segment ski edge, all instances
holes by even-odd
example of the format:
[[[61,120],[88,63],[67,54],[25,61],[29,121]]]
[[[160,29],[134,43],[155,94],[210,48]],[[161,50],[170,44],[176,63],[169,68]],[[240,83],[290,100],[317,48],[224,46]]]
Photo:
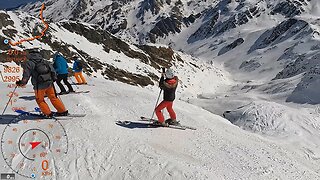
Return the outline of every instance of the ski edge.
[[[70,114],[67,116],[54,116],[51,118],[49,118],[40,114],[38,114],[26,111],[20,110],[18,110],[14,111],[20,115],[24,115],[33,116],[41,118],[50,119],[64,120],[80,117],[84,117],[87,115],[85,114]]]
[[[186,129],[195,130],[197,130],[197,128],[191,126],[183,125],[168,125],[170,126],[174,127],[172,126],[177,127],[182,127]],[[150,122],[158,121],[156,119],[152,119],[142,116],[140,117],[141,121],[152,121]]]
[[[152,123],[154,121],[151,121],[151,123],[149,122],[148,124],[147,121],[142,121],[145,122],[146,122],[146,124],[151,126],[158,127],[170,128],[182,130],[186,130],[186,128],[180,126],[176,126],[172,125],[166,126],[156,125]],[[127,125],[135,121],[121,121],[119,120],[114,122],[118,125]]]

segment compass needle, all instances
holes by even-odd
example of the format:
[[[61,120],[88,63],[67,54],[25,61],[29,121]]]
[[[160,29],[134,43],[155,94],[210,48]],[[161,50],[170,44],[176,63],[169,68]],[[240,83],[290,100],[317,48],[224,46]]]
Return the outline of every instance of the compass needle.
[[[32,145],[32,150],[36,148],[37,146],[41,144],[41,142],[30,142],[31,147]]]

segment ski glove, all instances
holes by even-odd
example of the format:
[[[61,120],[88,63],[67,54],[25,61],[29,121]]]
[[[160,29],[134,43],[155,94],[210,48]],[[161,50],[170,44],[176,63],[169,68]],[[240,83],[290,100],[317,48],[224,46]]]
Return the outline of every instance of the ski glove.
[[[16,81],[16,85],[19,86],[23,86],[24,84],[22,80],[18,80],[20,81]]]

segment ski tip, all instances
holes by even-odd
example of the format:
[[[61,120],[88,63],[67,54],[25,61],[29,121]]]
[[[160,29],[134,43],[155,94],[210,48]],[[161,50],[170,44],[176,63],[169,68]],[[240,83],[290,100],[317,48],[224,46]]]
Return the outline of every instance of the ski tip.
[[[22,114],[28,113],[22,110],[18,109],[14,111],[17,113]]]

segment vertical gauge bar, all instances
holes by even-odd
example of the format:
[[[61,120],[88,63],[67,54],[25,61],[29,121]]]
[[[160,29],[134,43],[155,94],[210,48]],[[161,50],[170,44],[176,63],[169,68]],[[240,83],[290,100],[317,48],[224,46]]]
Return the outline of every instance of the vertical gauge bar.
[[[11,173],[1,173],[1,180],[11,180],[15,179],[15,174]]]

